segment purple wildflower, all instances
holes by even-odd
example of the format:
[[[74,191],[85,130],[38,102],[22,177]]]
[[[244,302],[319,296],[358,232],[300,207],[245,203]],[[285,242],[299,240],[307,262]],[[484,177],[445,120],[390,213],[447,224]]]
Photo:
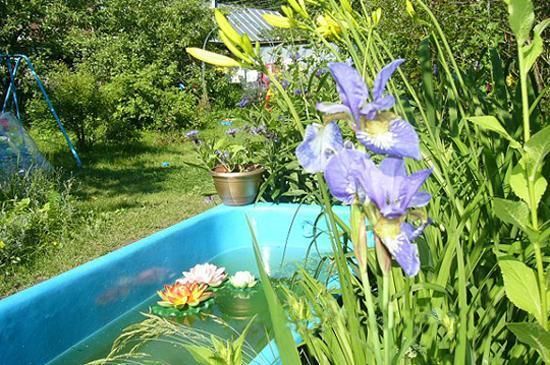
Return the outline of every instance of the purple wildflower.
[[[238,107],[243,108],[247,106],[250,102],[250,98],[246,96],[242,98],[237,104]]]
[[[227,161],[229,159],[230,155],[228,151],[215,150],[214,152],[217,157],[221,160],[223,161]]]
[[[332,156],[339,151],[344,148],[344,144],[341,132],[337,124],[333,122],[324,126],[315,123],[307,126],[305,132],[304,141],[296,148],[296,155],[299,162],[306,172],[311,173],[323,172],[327,164]]]
[[[225,131],[226,135],[233,137],[235,137],[239,130],[236,128],[231,128]]]
[[[315,73],[316,76],[319,77],[320,77],[327,73],[329,71],[325,68],[319,68]]]
[[[250,133],[253,135],[264,135],[267,131],[267,130],[266,126],[262,124],[263,125],[257,126],[259,127],[254,127],[250,128]]]
[[[294,90],[294,94],[297,96],[301,96],[307,93],[307,89],[298,88]]]
[[[185,135],[187,138],[191,139],[195,140],[194,139],[198,138],[199,131],[197,130],[193,130],[186,132]]]

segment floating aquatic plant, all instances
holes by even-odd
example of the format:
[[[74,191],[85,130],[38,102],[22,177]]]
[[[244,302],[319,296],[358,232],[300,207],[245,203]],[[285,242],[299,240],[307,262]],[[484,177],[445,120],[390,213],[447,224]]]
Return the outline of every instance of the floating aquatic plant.
[[[183,278],[177,280],[177,283],[187,284],[192,283],[206,284],[211,287],[218,287],[224,282],[227,277],[224,267],[218,267],[215,265],[208,263],[200,264],[195,266],[188,271],[183,273]]]
[[[157,292],[162,300],[158,302],[159,306],[180,309],[188,307],[194,307],[205,301],[213,296],[212,292],[208,290],[208,285],[204,284],[200,284],[195,282],[191,283],[183,283],[177,282],[174,284],[164,286],[164,290]]]
[[[257,283],[257,281],[255,277],[248,271],[239,271],[229,278],[229,283],[234,287],[240,289],[250,288],[254,287]]]

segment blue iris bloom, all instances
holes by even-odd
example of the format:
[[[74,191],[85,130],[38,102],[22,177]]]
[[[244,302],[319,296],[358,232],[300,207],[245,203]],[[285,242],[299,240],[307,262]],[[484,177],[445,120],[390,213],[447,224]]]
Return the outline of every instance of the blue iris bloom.
[[[336,83],[337,89],[342,103],[317,103],[317,109],[323,113],[337,115],[346,115],[354,122],[353,128],[359,141],[373,152],[395,157],[408,157],[416,159],[421,159],[418,136],[411,125],[406,121],[394,114],[386,111],[393,107],[396,99],[391,95],[384,94],[388,82],[394,72],[405,60],[398,59],[385,66],[375,78],[373,89],[370,93],[363,79],[357,70],[345,63],[329,63],[329,69]]]

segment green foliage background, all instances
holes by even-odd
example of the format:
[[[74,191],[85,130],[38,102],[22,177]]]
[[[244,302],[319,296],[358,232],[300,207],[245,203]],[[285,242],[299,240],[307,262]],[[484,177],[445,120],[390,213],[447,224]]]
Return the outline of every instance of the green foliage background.
[[[190,59],[184,51],[187,46],[201,44],[213,27],[210,11],[202,0],[77,0],[41,0],[29,1],[0,1],[0,50],[12,54],[27,53],[36,64],[38,72],[44,80],[62,119],[75,134],[80,146],[102,139],[117,141],[135,139],[140,129],[170,130],[195,127],[201,124],[200,114],[196,113],[202,90],[201,71],[199,65]],[[53,127],[45,104],[29,82],[21,85],[24,92],[25,107],[30,124]],[[240,96],[234,91],[239,87],[228,84],[228,77],[218,71],[208,70],[206,77],[217,88],[209,88],[209,98],[224,107],[234,104]]]

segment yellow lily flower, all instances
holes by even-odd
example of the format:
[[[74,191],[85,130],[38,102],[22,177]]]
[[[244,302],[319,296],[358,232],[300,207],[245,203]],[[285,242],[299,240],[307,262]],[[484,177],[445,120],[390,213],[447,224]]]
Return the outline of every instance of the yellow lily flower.
[[[327,38],[333,36],[337,36],[341,32],[341,28],[338,22],[337,22],[329,15],[319,15],[316,20],[317,26],[318,24],[317,30],[323,37]]]

